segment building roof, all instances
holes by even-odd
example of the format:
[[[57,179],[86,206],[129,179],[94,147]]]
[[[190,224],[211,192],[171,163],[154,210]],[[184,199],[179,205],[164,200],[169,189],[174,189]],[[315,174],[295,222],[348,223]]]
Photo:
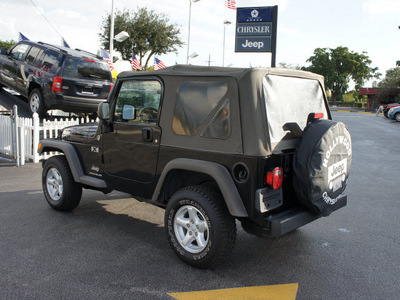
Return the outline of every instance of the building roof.
[[[382,94],[389,95],[399,95],[400,93],[400,88],[393,88],[385,89],[373,87],[374,88],[363,87],[359,89],[359,95],[377,95],[381,89],[382,93]]]

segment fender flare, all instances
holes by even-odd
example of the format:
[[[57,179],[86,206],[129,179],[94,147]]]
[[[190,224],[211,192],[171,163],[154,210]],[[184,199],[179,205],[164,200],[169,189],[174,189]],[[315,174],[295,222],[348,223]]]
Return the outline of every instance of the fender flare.
[[[167,163],[161,174],[152,198],[152,202],[157,202],[163,187],[166,178],[169,172],[177,169],[197,172],[207,174],[215,180],[222,194],[230,214],[235,217],[249,217],[240,196],[228,170],[223,166],[217,163],[193,159],[179,158]]]
[[[63,152],[67,160],[72,174],[75,182],[87,185],[93,187],[101,189],[106,189],[107,185],[105,181],[100,179],[85,175],[84,174],[79,158],[73,145],[67,142],[61,140],[51,139],[48,139],[40,141],[41,146],[37,153],[41,154],[50,151],[58,151]]]

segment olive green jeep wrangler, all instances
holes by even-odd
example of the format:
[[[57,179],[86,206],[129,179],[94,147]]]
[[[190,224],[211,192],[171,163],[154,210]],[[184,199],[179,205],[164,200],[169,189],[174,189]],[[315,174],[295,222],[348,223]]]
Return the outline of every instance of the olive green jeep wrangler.
[[[41,140],[39,152],[59,151],[61,155],[54,156],[43,162],[43,191],[48,202],[55,210],[68,211],[76,208],[81,200],[82,188],[99,190],[106,193],[116,189],[128,193],[137,199],[165,208],[165,229],[171,247],[184,262],[197,267],[209,267],[215,265],[228,255],[235,244],[237,219],[246,232],[263,237],[278,237],[347,205],[347,196],[343,195],[348,179],[352,155],[351,136],[343,123],[332,121],[324,89],[323,76],[303,71],[274,68],[249,69],[185,66],[179,65],[152,72],[125,72],[120,74],[106,102],[99,105],[99,123],[86,124],[64,128],[56,139]]]

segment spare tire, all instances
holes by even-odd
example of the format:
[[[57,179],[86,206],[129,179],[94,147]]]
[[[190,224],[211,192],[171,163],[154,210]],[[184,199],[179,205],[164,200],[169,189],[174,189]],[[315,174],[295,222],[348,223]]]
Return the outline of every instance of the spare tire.
[[[293,185],[298,198],[311,211],[319,215],[327,216],[335,209],[334,207],[337,203],[346,187],[351,166],[352,154],[351,137],[349,132],[344,124],[340,122],[335,122],[331,120],[320,119],[310,123],[305,129],[300,142],[296,150],[293,163],[294,176],[293,181]]]

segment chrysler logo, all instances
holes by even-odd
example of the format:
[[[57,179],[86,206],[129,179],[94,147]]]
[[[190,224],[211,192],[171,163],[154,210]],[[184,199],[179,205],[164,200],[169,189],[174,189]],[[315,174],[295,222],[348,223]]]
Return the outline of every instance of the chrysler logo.
[[[251,12],[251,16],[254,18],[257,18],[259,14],[260,13],[256,10],[254,10]]]

